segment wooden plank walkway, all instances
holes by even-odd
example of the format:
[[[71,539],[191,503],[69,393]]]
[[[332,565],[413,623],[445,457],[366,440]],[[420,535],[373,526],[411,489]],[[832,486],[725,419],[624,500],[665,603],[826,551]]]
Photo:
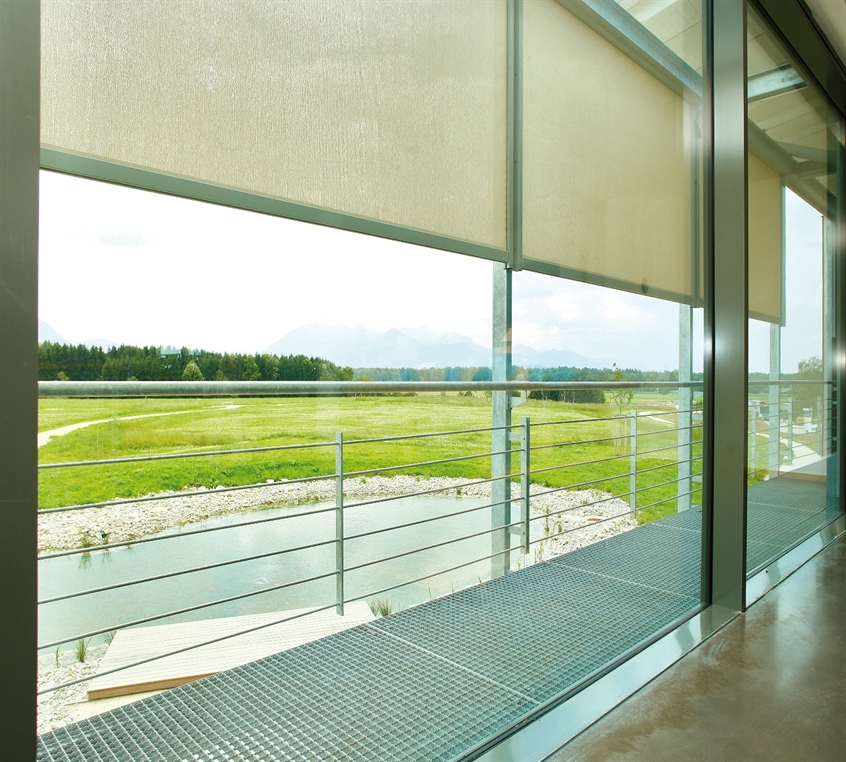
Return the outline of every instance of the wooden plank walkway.
[[[109,674],[96,677],[89,683],[88,698],[92,700],[170,688],[290,649],[371,621],[375,618],[366,602],[360,601],[345,605],[345,616],[341,617],[331,610],[305,615],[293,620]],[[100,673],[277,620],[284,616],[293,617],[314,609],[300,609],[288,611],[139,628],[118,631],[98,669]]]

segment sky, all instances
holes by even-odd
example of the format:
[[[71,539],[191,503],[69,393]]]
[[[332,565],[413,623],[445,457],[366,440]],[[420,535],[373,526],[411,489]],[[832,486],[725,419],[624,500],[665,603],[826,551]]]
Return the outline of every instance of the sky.
[[[788,189],[785,198],[785,298],[786,316],[785,325],[781,330],[781,369],[783,373],[795,373],[799,361],[813,357],[820,357],[822,350],[822,218],[820,214]],[[752,320],[749,329],[749,371],[769,372],[770,324]]]
[[[491,345],[492,262],[324,227],[46,172],[41,172],[39,316],[69,341],[104,344],[170,345],[219,351],[258,352],[299,326],[317,322],[349,326],[362,325],[373,330],[420,329],[436,333],[458,332],[485,346]],[[556,349],[615,360],[622,367],[660,370],[678,368],[678,304],[527,272],[514,273],[513,341],[541,351]],[[788,209],[788,280],[799,296],[789,304],[783,351],[786,364],[816,353],[807,336],[821,282],[806,265],[815,251],[819,260],[819,216],[797,199]],[[760,345],[754,326],[750,331],[750,368],[768,360],[767,344]],[[701,369],[701,310],[695,310],[694,368]]]

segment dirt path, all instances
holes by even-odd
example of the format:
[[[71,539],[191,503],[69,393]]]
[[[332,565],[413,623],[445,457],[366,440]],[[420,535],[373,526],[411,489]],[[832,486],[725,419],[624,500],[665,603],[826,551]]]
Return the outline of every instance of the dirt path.
[[[176,415],[197,412],[192,410],[187,410],[183,411],[177,411],[137,415],[112,418],[78,423],[38,433],[37,438],[37,446],[40,448],[48,443],[52,438],[56,437],[63,436],[76,430],[82,429],[92,425],[106,423],[113,421],[117,421],[134,420],[146,418]],[[240,405],[229,405],[218,408],[208,408],[212,410],[228,410],[243,407]]]

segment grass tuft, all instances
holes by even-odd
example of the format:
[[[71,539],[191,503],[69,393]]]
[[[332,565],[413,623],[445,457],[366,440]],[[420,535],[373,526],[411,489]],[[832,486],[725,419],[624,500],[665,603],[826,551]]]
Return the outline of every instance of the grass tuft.
[[[369,606],[373,614],[378,617],[383,617],[388,616],[395,611],[395,604],[388,599],[376,598],[369,602]]]
[[[87,639],[81,638],[76,641],[74,649],[77,660],[81,663],[85,663],[88,650],[88,646],[90,642],[90,638]]]

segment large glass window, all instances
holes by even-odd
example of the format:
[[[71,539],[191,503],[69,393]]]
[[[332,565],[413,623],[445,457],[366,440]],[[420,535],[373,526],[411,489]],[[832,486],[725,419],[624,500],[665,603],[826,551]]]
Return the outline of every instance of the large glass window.
[[[842,154],[842,123],[808,76],[788,54],[755,10],[748,10],[747,74],[749,325],[747,570],[751,573],[838,515],[836,458],[838,445],[836,433],[835,341],[843,341],[835,322],[834,266],[838,192],[837,173]]]

